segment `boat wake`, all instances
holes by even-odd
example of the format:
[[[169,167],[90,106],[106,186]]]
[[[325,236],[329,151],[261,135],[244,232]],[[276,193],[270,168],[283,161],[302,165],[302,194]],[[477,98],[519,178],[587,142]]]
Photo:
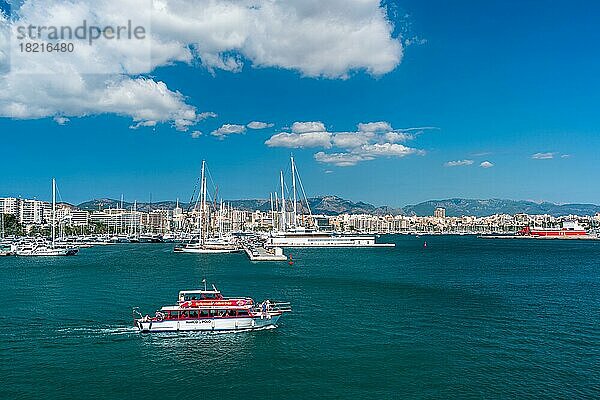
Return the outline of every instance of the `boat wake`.
[[[124,326],[116,327],[108,327],[107,326],[94,328],[95,327],[71,327],[61,328],[56,331],[76,336],[80,335],[83,336],[109,336],[128,335],[137,333],[139,331],[134,327],[122,327]]]

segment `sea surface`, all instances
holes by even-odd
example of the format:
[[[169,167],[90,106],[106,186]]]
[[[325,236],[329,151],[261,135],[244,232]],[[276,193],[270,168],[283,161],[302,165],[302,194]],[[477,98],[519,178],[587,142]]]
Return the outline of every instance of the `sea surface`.
[[[483,240],[472,237],[414,237],[384,236],[379,240],[396,242],[396,248],[362,249],[287,249],[295,263],[250,263],[244,254],[218,255],[173,254],[170,244],[126,244],[84,249],[74,258],[0,258],[0,398],[5,399],[295,399],[328,398],[393,399],[446,398],[600,398],[600,242],[570,241]],[[139,334],[132,329],[131,308],[137,306],[150,315],[161,306],[175,303],[179,290],[199,288],[204,277],[229,296],[249,296],[258,301],[267,298],[292,302],[293,312],[281,318],[278,329],[232,334]]]

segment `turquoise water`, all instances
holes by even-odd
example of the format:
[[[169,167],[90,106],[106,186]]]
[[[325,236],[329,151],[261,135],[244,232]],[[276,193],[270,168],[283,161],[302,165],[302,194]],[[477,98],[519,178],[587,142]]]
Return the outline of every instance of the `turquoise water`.
[[[600,243],[584,242],[478,240],[472,237],[384,237],[397,243],[395,249],[367,249],[291,250],[296,263],[250,263],[243,254],[221,255],[172,254],[170,244],[121,245],[83,249],[77,257],[50,259],[0,258],[0,376],[3,381],[0,398],[178,398],[245,398],[429,398],[600,397]],[[163,305],[175,302],[178,290],[199,287],[203,276],[227,294],[291,301],[294,312],[283,317],[277,329],[252,333],[212,335],[201,334],[141,335],[131,330],[131,308],[138,305],[148,314]]]

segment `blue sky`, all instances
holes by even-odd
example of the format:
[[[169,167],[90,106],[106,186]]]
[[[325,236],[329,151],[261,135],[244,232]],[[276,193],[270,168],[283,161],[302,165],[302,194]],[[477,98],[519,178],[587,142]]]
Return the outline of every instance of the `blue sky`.
[[[335,46],[327,54],[315,73],[312,66],[261,61],[243,52],[230,52],[245,64],[234,71],[206,64],[201,57],[185,62],[166,62],[143,75],[155,82],[163,82],[172,93],[179,92],[184,105],[195,109],[194,123],[179,131],[167,117],[132,130],[131,126],[143,120],[133,111],[121,112],[99,108],[83,110],[53,105],[45,116],[16,114],[0,94],[2,154],[1,196],[48,198],[50,177],[56,176],[63,200],[75,203],[100,197],[146,200],[189,199],[204,158],[224,198],[263,198],[277,188],[279,168],[288,168],[288,157],[293,152],[309,195],[335,194],[346,198],[396,206],[427,200],[452,197],[501,198],[600,203],[600,187],[594,183],[598,171],[600,80],[600,54],[597,50],[600,34],[595,18],[600,12],[600,6],[581,1],[548,2],[536,1],[414,1],[388,2],[384,13],[394,27],[388,39],[360,49],[365,65],[347,69],[347,76],[334,76],[330,65],[336,61]],[[335,145],[339,132],[350,132],[353,139],[363,133],[357,124],[384,121],[389,127],[370,132],[370,149]],[[244,134],[210,135],[224,124],[246,125],[253,120],[274,124],[264,129],[245,129]],[[292,129],[294,123],[321,122],[325,129],[313,129],[335,144],[305,142],[305,128]],[[389,69],[387,59],[376,63],[368,60],[390,50],[389,43],[402,43],[403,59]],[[343,153],[360,158],[345,166],[333,164],[330,155]],[[393,142],[383,138],[390,133],[405,135]],[[198,118],[201,112],[215,112],[218,117]],[[283,131],[282,141],[264,142]],[[363,12],[359,8],[333,11],[342,13]],[[389,72],[368,73],[369,67]],[[41,107],[37,99],[26,107]],[[64,89],[64,101],[68,103],[69,90]],[[486,161],[494,165],[486,169],[480,165]]]

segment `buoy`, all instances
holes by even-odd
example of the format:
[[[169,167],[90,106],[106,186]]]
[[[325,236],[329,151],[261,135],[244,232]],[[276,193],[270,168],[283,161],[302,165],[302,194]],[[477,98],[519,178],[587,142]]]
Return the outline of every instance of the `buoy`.
[[[289,264],[291,267],[294,263],[292,257],[292,256],[290,253],[288,265]]]
[[[425,240],[423,247],[426,248],[427,247],[427,243]]]

